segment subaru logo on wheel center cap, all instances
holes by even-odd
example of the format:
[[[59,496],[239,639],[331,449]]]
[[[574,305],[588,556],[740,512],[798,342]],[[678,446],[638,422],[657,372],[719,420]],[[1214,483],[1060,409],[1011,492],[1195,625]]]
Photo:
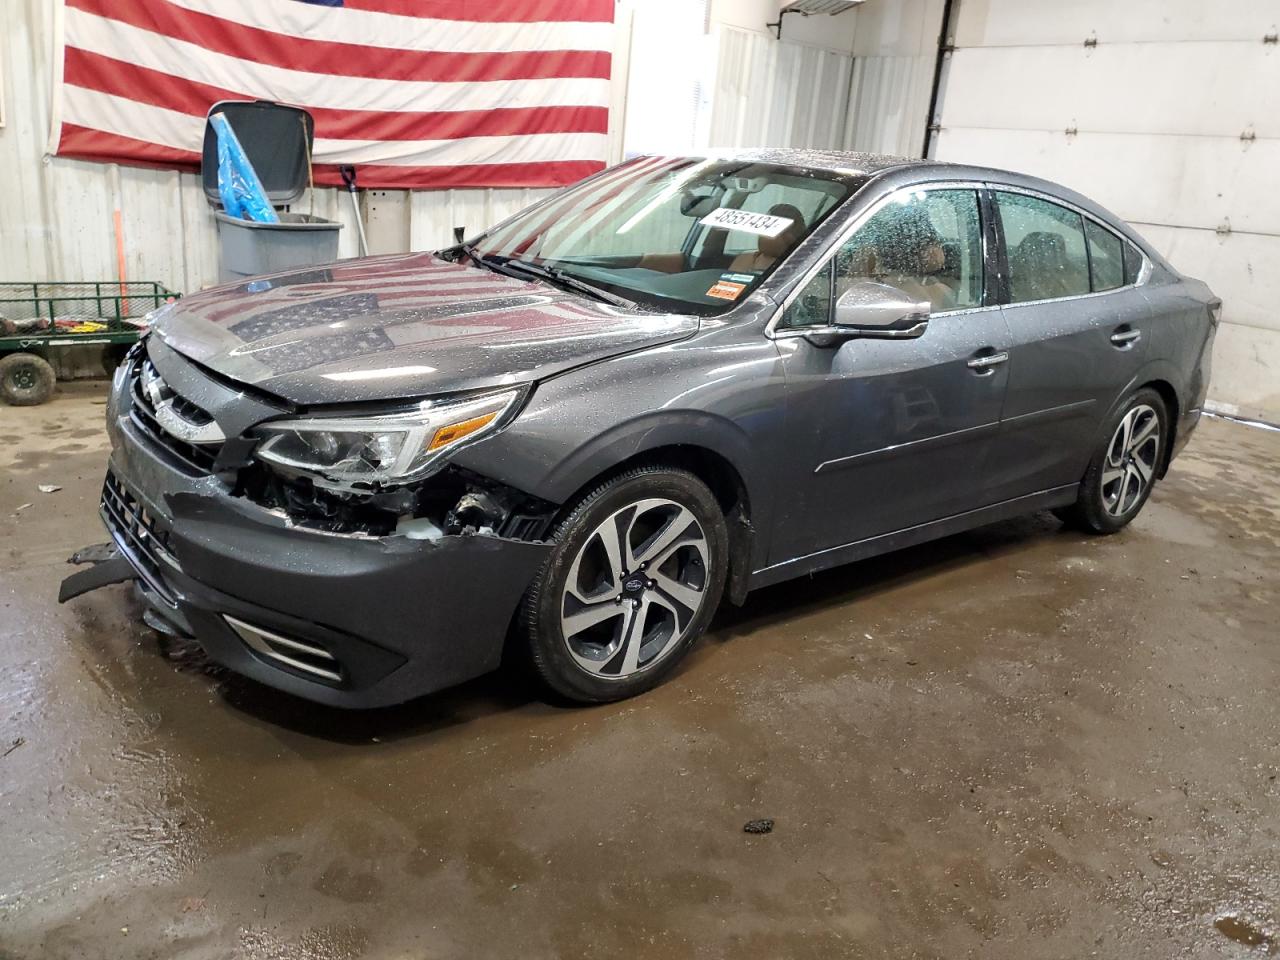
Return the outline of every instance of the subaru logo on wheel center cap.
[[[638,593],[644,590],[647,581],[641,577],[634,577],[627,580],[623,583],[623,589],[629,593]]]

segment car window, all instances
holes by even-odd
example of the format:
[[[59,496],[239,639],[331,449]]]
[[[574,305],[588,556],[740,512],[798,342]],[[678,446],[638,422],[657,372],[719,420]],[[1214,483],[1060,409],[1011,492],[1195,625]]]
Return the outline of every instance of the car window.
[[[836,298],[856,282],[868,279],[890,284],[915,299],[929,301],[933,313],[979,306],[982,301],[983,280],[981,230],[976,191],[960,189],[919,190],[911,189],[898,192],[863,225],[836,255]]]
[[[981,224],[976,191],[963,189],[905,190],[895,193],[834,255],[834,294],[837,298],[859,280],[872,280],[892,285],[916,300],[929,301],[933,313],[979,306],[983,295],[983,258]],[[826,293],[827,314],[817,311],[825,269],[785,313],[779,326],[797,326],[827,323],[831,296],[829,278]]]
[[[476,253],[501,265],[511,261],[550,268],[653,308],[710,315],[724,312],[747,297],[834,210],[862,184],[861,175],[762,162],[681,157],[643,157],[562,191],[545,205],[524,211],[476,241]]]
[[[1091,291],[1083,221],[1080,214],[1054,203],[1022,194],[997,191],[995,195],[1004,234],[1009,271],[1011,302],[1015,303],[1087,294]]]
[[[787,328],[824,325],[829,323],[832,309],[832,271],[834,260],[828,260],[816,276],[808,282],[798,297],[788,306],[778,324],[779,328]]]
[[[1114,289],[1124,285],[1123,241],[1115,234],[1091,220],[1085,220],[1085,229],[1089,252],[1089,259],[1092,289],[1096,292]]]
[[[1124,241],[1123,245],[1124,281],[1126,285],[1136,283],[1143,263],[1143,256],[1129,241]]]
[[[815,181],[797,178],[791,181],[780,179],[767,185],[760,191],[747,195],[739,209],[759,213],[768,213],[778,205],[785,205],[799,213],[800,219],[807,223],[816,223],[839,201],[841,194],[815,188]],[[722,240],[722,253],[733,256],[756,253],[759,239],[751,233],[738,230],[728,230]],[[714,246],[715,235],[709,231],[700,234],[693,250],[695,261]]]

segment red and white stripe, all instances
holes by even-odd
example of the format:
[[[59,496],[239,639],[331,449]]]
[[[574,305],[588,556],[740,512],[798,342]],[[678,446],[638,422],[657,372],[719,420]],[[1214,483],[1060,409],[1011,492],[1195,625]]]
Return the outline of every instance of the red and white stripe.
[[[197,167],[208,107],[222,99],[268,99],[304,107],[315,116],[314,158],[316,183],[340,184],[337,164],[356,164],[361,185],[372,187],[546,187],[575,182],[605,166],[614,0],[349,0],[339,9],[290,0],[64,0],[62,73],[52,137],[57,155],[124,163]]]

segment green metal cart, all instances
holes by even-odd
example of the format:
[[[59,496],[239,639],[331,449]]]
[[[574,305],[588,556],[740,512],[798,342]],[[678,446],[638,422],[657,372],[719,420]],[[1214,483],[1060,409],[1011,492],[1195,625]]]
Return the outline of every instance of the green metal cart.
[[[0,399],[19,406],[43,403],[52,395],[57,379],[49,358],[53,351],[70,346],[103,345],[103,365],[109,374],[130,344],[135,343],[145,328],[140,320],[150,311],[181,296],[156,282],[105,281],[97,282],[0,282]]]

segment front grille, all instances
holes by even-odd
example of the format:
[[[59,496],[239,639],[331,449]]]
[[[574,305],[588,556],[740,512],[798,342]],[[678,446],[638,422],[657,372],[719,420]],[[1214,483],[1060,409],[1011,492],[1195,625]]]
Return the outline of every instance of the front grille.
[[[150,359],[144,357],[130,369],[130,387],[132,398],[130,417],[136,428],[174,465],[190,476],[202,476],[211,473],[223,442],[194,442],[177,436],[165,427],[158,418],[156,402],[146,386],[148,382],[158,385],[157,393],[163,392],[162,403],[167,404],[174,414],[193,428],[207,427],[213,424],[213,417],[197,405],[175,393],[160,377]]]
[[[176,606],[176,601],[164,578],[166,568],[180,569],[169,544],[169,535],[158,520],[124,486],[113,474],[108,473],[104,485],[101,503],[101,512],[105,523],[120,547],[151,588],[170,605]]]

